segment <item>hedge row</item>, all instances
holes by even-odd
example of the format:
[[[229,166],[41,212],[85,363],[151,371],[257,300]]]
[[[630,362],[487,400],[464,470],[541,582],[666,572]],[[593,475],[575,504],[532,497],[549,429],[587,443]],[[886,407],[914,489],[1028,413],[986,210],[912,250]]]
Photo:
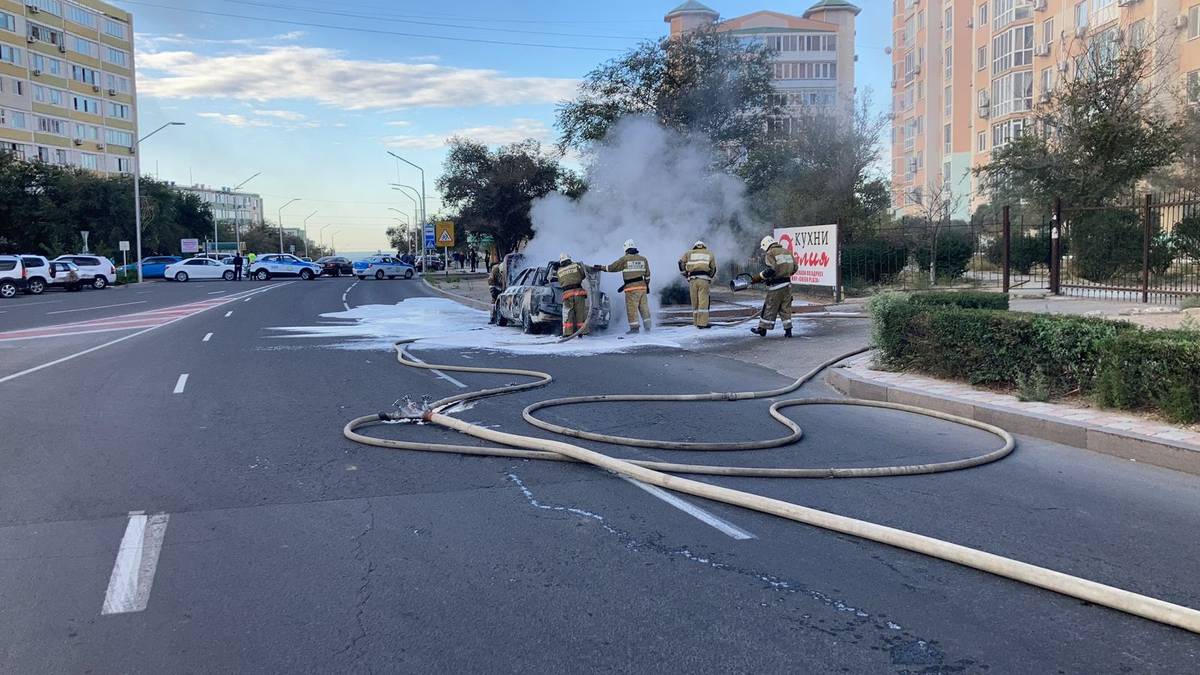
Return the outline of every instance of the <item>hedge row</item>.
[[[1186,331],[1148,331],[1124,322],[1073,316],[1017,313],[932,304],[897,294],[885,294],[871,301],[875,340],[883,365],[976,384],[1016,387],[1021,380],[1035,374],[1045,377],[1053,394],[1078,393],[1093,396],[1097,403],[1108,407],[1157,410],[1173,422],[1200,422],[1200,335]]]
[[[910,295],[910,301],[917,304],[929,306],[941,306],[948,305],[966,308],[1009,310],[1009,296],[1003,293],[972,291],[960,292],[946,291],[928,292]]]

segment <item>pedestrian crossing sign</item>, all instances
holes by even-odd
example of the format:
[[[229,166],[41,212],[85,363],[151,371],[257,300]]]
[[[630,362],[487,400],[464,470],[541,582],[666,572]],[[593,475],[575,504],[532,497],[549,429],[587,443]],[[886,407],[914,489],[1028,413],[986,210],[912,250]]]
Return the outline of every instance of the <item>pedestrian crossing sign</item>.
[[[452,221],[440,221],[435,224],[435,238],[437,247],[446,248],[451,248],[455,247],[455,223]]]

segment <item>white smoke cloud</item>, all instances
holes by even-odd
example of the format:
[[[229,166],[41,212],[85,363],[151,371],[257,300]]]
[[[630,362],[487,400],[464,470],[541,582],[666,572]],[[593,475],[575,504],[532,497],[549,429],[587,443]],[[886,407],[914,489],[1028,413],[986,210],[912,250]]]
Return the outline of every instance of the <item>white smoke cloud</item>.
[[[643,117],[630,117],[619,121],[592,151],[586,171],[589,191],[577,202],[555,192],[535,202],[530,213],[535,234],[525,251],[529,264],[543,264],[565,252],[588,264],[608,264],[623,255],[623,242],[631,238],[651,265],[651,303],[657,305],[658,291],[680,278],[676,261],[698,240],[703,240],[721,265],[734,260],[742,261],[753,248],[746,235],[736,234],[743,228],[753,232],[745,201],[745,186],[740,179],[714,169],[714,154],[706,139],[686,137]],[[612,295],[614,325],[625,324],[622,298]],[[605,274],[602,287],[611,295],[620,284],[620,274]]]

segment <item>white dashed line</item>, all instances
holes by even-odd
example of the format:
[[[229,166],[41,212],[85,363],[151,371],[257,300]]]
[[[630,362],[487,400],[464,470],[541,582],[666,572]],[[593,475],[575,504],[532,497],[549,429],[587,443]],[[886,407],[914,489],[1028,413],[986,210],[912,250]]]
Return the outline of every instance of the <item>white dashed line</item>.
[[[242,301],[244,302],[248,302],[253,298],[251,297],[247,297],[247,298]]]
[[[173,391],[174,394],[179,394],[183,393],[189,376],[187,373],[182,373],[179,377]]]
[[[213,333],[209,332],[211,333],[208,333],[203,337],[202,342],[209,342],[213,335]]]
[[[228,311],[224,316],[225,318],[229,318],[233,313],[233,311]]]
[[[734,525],[707,511],[669,492],[653,486],[622,476],[620,477],[674,507],[737,540],[755,539],[755,535]]]
[[[209,292],[208,295],[213,295],[226,293],[228,291],[223,290],[221,291]]]
[[[143,512],[130,512],[128,523],[117,554],[102,608],[102,615],[136,612],[146,609],[153,583],[158,560],[169,518],[167,514],[148,516]]]

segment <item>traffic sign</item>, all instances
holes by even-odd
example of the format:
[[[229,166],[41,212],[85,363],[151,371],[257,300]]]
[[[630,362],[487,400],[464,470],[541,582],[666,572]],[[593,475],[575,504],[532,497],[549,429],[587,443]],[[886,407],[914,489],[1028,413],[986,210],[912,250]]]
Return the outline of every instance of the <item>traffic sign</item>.
[[[424,227],[425,250],[433,249],[436,247],[435,230],[434,226],[431,224],[426,224]]]
[[[440,221],[435,224],[436,240],[436,246],[443,248],[451,248],[455,246],[455,223],[452,221]]]
[[[199,239],[192,239],[181,239],[181,253],[199,253]]]
[[[119,251],[126,252],[130,250],[130,242],[127,240],[119,240]]]

